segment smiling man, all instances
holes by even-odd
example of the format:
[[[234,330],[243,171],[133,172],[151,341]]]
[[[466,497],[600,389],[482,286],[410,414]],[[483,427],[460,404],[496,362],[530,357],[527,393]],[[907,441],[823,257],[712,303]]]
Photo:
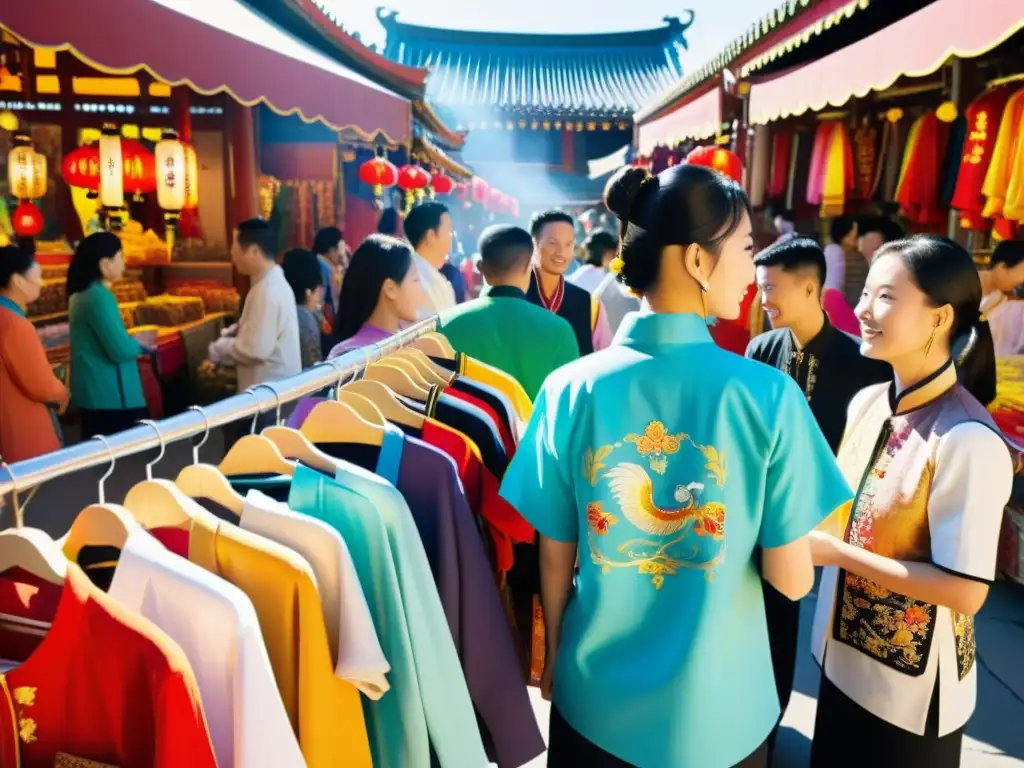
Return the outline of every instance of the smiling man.
[[[535,216],[531,224],[535,253],[533,272],[527,297],[532,303],[540,305],[568,321],[572,327],[582,356],[603,349],[611,343],[612,335],[608,319],[600,300],[582,288],[566,281],[564,276],[574,260],[575,244],[575,222],[571,216],[561,211],[549,211]]]

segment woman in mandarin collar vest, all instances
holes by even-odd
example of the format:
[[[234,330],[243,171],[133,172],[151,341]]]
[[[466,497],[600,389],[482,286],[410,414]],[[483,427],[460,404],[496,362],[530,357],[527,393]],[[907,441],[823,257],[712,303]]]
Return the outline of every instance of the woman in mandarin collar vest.
[[[1003,510],[1010,493],[1013,469],[1010,453],[984,406],[995,396],[995,367],[991,335],[978,313],[982,287],[970,255],[956,243],[934,236],[918,236],[886,245],[875,255],[857,311],[862,330],[862,355],[891,363],[896,381],[863,389],[850,403],[847,431],[837,460],[856,494],[854,501],[831,517],[825,529],[813,535],[816,563],[825,565],[812,634],[813,652],[823,671],[812,753],[812,766],[871,764],[878,766],[959,766],[963,730],[974,709],[976,697],[974,615],[981,608],[995,574],[997,544]],[[953,350],[963,349],[954,365]]]

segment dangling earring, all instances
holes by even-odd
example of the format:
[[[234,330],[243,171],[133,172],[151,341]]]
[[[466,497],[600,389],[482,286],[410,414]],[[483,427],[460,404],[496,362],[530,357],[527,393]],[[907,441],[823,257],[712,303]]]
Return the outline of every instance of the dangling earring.
[[[933,330],[924,348],[924,354],[926,358],[929,356],[932,345],[934,340],[935,332],[935,327]]]
[[[702,307],[702,315],[706,321],[708,314],[706,301],[706,297],[709,290],[708,282],[701,280],[699,284],[701,289],[700,295]]]

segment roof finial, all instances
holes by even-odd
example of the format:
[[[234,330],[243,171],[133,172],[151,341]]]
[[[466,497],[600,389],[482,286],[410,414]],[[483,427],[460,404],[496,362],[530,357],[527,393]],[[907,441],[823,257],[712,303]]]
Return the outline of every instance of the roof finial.
[[[382,6],[378,6],[375,10],[379,22],[385,27],[389,26],[389,23],[397,20],[398,13]]]
[[[693,23],[695,19],[695,11],[691,9],[685,9],[689,16],[685,23],[675,16],[664,16],[663,20],[674,37],[681,38]]]

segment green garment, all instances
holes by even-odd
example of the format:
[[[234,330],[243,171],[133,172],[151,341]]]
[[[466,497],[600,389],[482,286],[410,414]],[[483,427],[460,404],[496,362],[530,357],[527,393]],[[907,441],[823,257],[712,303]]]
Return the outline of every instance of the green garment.
[[[551,372],[579,357],[579,348],[572,328],[566,320],[551,312],[528,301],[524,292],[509,286],[486,287],[479,298],[460,305],[441,314],[441,330],[456,350],[505,372],[518,381],[531,399],[535,399],[544,381]]]
[[[146,407],[137,359],[144,351],[140,344],[129,335],[124,326],[115,296],[99,279],[87,289],[71,296],[69,303],[69,335],[71,370],[70,390],[72,402],[80,408],[92,410],[122,410]]]

